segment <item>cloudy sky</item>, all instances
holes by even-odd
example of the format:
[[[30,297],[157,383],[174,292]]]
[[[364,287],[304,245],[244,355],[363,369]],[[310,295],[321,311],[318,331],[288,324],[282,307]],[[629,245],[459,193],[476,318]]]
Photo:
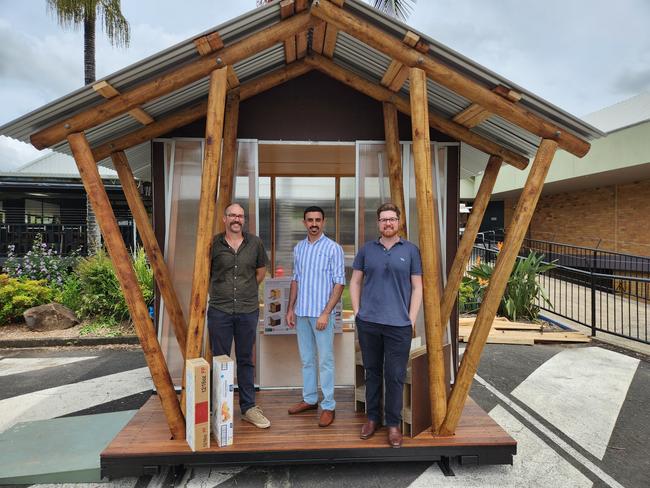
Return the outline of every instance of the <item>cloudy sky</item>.
[[[413,27],[573,114],[582,116],[650,89],[650,0],[545,0],[418,0],[409,22]],[[0,0],[0,126],[78,88],[83,85],[83,43],[81,31],[63,30],[46,8],[46,0]],[[101,78],[130,64],[241,14],[255,7],[255,0],[122,0],[122,11],[131,24],[132,38],[129,49],[111,48],[98,26],[97,39],[97,79]],[[0,135],[0,171],[13,168],[40,155],[31,147]]]

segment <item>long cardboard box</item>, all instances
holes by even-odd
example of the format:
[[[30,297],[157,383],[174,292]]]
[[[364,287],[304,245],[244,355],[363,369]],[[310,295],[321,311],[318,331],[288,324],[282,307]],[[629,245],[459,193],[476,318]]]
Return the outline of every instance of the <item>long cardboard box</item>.
[[[233,444],[233,407],[234,385],[234,362],[228,355],[222,355],[213,358],[213,394],[212,431],[217,443],[221,447]]]
[[[210,377],[209,364],[202,358],[195,358],[186,361],[186,439],[192,451],[206,449],[210,447],[210,424],[209,420],[210,404]]]

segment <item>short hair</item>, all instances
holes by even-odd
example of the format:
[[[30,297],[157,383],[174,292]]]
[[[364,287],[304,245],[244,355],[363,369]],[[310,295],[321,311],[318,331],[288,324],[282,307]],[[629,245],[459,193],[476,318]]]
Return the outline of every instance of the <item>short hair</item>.
[[[224,208],[224,216],[227,216],[228,214],[229,209],[234,206],[239,206],[245,213],[245,210],[240,204],[236,202],[233,202]]]
[[[304,211],[303,216],[303,220],[307,219],[306,218],[306,214],[312,212],[320,212],[324,221],[325,217],[325,214],[322,208],[318,206],[308,206]]]
[[[377,217],[379,218],[381,213],[385,211],[394,211],[399,219],[400,218],[401,213],[399,208],[394,204],[390,202],[386,202],[379,206],[377,210]]]

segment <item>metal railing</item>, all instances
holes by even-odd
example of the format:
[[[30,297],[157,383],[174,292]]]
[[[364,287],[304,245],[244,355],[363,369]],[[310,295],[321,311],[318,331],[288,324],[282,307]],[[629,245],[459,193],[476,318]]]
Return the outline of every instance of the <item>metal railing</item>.
[[[0,260],[7,258],[10,246],[14,249],[13,253],[17,256],[24,256],[32,247],[38,234],[40,234],[44,242],[58,254],[65,256],[77,252],[81,255],[87,255],[87,224],[28,224],[0,223]],[[134,246],[134,236],[133,221],[119,221],[119,227],[127,247],[132,251]]]
[[[526,257],[531,251],[544,255],[544,262],[554,262],[555,268],[539,275],[539,282],[548,295],[550,306],[538,296],[537,303],[540,308],[590,328],[593,336],[599,331],[648,344],[649,340],[648,325],[650,318],[650,258],[544,241],[525,239],[518,258]],[[483,238],[477,240],[474,246],[469,266],[473,266],[479,257],[483,262],[494,263],[498,252],[496,242],[502,242],[498,235],[495,240]]]

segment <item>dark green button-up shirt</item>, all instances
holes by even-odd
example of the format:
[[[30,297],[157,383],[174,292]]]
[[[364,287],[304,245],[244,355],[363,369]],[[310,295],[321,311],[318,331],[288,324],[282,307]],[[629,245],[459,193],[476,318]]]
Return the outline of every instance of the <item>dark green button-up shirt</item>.
[[[229,245],[225,238],[225,232],[214,237],[212,244],[211,257],[210,306],[229,314],[254,312],[259,307],[258,284],[256,280],[256,269],[267,266],[267,258],[263,243],[259,237],[244,232],[243,241],[236,253]]]

